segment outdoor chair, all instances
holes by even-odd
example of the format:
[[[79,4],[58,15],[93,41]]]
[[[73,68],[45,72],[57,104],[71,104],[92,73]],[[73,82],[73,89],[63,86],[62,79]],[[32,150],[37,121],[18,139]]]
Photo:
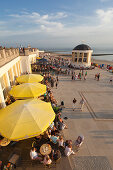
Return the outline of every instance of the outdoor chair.
[[[15,150],[14,153],[13,151],[9,157],[8,162],[11,163],[16,169],[16,167],[19,163],[21,159],[21,154],[20,150]]]

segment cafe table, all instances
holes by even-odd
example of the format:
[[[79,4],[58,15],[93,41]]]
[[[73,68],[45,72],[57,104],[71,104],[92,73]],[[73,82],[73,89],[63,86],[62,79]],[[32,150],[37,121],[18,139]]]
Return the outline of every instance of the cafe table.
[[[43,144],[40,148],[40,153],[43,155],[49,155],[50,154],[52,149],[50,145],[48,144]]]

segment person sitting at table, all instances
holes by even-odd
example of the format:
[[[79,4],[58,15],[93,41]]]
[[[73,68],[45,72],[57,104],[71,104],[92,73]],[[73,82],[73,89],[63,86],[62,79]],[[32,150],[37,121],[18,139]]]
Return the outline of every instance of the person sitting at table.
[[[72,140],[66,140],[66,142],[64,142],[64,145],[65,147],[69,145],[69,144],[72,145]]]
[[[67,129],[67,126],[66,125],[61,118],[59,118],[58,125],[59,130]]]
[[[51,127],[49,128],[53,131],[56,130],[55,125],[54,127],[54,122],[52,122],[49,127]]]
[[[49,125],[49,130],[51,130],[51,134],[52,133],[56,134],[54,133],[59,133],[59,131],[55,126],[54,120],[50,126]]]
[[[42,138],[42,135],[38,135],[40,136],[35,136],[36,142],[40,142]]]
[[[60,159],[61,158],[61,154],[60,150],[59,150],[54,151],[53,149],[52,158],[52,159],[56,161]]]
[[[72,149],[72,145],[70,144],[69,143],[67,147],[66,145],[65,151],[65,155],[68,156],[72,155],[70,154],[75,154],[75,153]]]
[[[59,148],[60,146],[63,147],[64,147],[64,143],[63,136],[59,136],[58,143]]]
[[[44,139],[48,141],[49,141],[50,137],[49,137],[51,133],[51,131],[50,130],[46,130],[43,135],[43,138],[41,139]]]
[[[53,162],[52,161],[49,156],[50,155],[45,155],[44,160],[40,163],[43,163],[45,165],[49,165]]]
[[[59,137],[55,135],[54,134],[53,132],[52,135],[49,135],[50,140],[55,144],[57,144]]]
[[[33,147],[30,152],[30,156],[32,160],[37,160],[42,161],[42,157],[41,154],[36,152],[36,148],[34,147]]]

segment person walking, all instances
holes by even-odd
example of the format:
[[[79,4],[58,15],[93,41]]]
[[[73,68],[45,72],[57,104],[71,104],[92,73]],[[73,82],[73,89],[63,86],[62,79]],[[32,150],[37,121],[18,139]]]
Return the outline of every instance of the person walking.
[[[77,100],[74,98],[73,101],[73,110],[74,112],[75,108]]]
[[[82,76],[80,71],[79,74],[79,78],[81,81]]]
[[[58,77],[57,75],[56,79],[57,83],[59,81]]]
[[[76,73],[75,78],[76,81],[78,79],[78,75]]]
[[[112,84],[112,76],[110,79],[110,83]]]
[[[56,80],[56,88],[57,90],[58,83]]]
[[[97,76],[97,81],[99,81],[100,77],[100,72]]]
[[[85,73],[85,76],[87,76],[87,70]]]
[[[83,111],[84,101],[83,97],[80,102],[80,110]]]

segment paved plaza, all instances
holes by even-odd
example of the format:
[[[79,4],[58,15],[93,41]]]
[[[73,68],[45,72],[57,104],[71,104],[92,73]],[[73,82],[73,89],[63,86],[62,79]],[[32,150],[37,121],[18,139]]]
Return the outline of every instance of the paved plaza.
[[[84,142],[79,151],[76,155],[71,155],[69,158],[70,165],[73,170],[95,170],[93,169],[100,170],[109,170],[113,169],[113,85],[109,81],[112,74],[104,70],[99,69],[95,67],[95,70],[89,70],[88,73],[87,80],[82,80],[72,81],[70,75],[59,76],[59,84],[57,90],[55,87],[51,90],[54,92],[54,95],[58,102],[58,105],[63,100],[65,104],[65,108],[64,108],[62,113],[62,117],[69,117],[65,121],[69,129],[64,129],[63,132],[66,139],[71,139],[75,141],[78,135],[82,134],[85,137]],[[83,110],[84,111],[80,111],[80,104],[79,103],[83,96],[85,103]],[[74,97],[76,98],[77,102],[75,111],[73,111],[72,106],[72,102]],[[95,74],[100,72],[100,81],[95,80]],[[80,72],[77,69],[76,73]]]

